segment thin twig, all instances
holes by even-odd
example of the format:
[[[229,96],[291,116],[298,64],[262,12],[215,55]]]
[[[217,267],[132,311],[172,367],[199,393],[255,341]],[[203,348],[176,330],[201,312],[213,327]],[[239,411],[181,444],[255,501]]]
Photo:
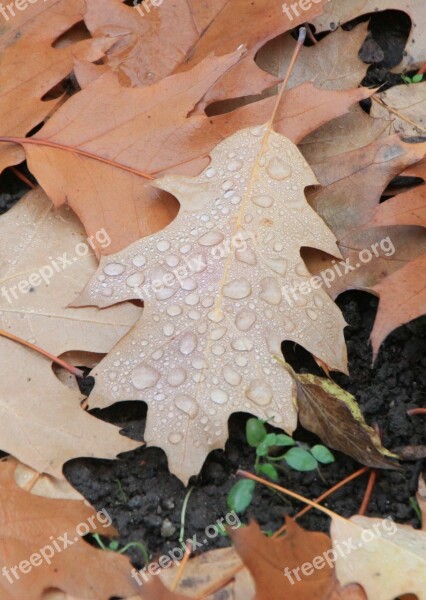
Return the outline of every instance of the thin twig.
[[[17,168],[12,166],[10,169],[15,175],[18,178],[26,184],[31,189],[35,189],[36,186],[22,173]]]
[[[318,44],[318,40],[315,37],[308,23],[305,23],[304,26],[306,28],[308,37],[315,45]]]
[[[175,591],[182,577],[188,561],[191,554],[191,548],[190,544],[186,544],[185,547],[185,553],[183,558],[179,565],[176,575],[171,586],[171,591]]]
[[[244,568],[244,564],[240,564],[231,569],[227,574],[223,576],[221,580],[212,583],[196,600],[203,600],[221,589],[230,583],[238,572],[239,572]],[[315,500],[316,503],[320,502],[351,481],[362,475],[368,471],[368,467],[363,467],[342,480],[325,492]],[[312,509],[311,505],[306,507],[297,513],[294,517],[294,520],[302,516]],[[272,537],[275,539],[285,531],[287,525],[283,525],[280,529],[276,531]]]
[[[0,336],[4,337],[18,343],[35,351],[49,359],[53,362],[59,365],[65,369],[72,374],[79,378],[84,378],[84,374],[83,371],[67,363],[61,359],[53,355],[47,351],[25,340],[3,330],[0,330]]]
[[[41,476],[41,473],[37,472],[35,472],[32,477],[22,488],[23,490],[27,492],[31,492],[31,491]]]
[[[417,123],[413,121],[404,115],[396,109],[388,105],[374,95],[371,96],[371,97],[373,101],[374,101],[390,112],[394,114],[417,129],[422,131],[426,133],[426,129]]]
[[[369,502],[370,502],[372,493],[376,482],[377,476],[377,470],[373,469],[370,473],[369,479],[367,485],[364,495],[362,503],[358,512],[359,515],[365,515]]]
[[[315,498],[315,502],[318,503],[322,501],[334,493],[334,492],[343,487],[349,482],[366,473],[370,469],[367,467],[363,467],[342,480],[330,488],[316,499]],[[311,510],[312,510],[312,506],[306,506],[295,515],[294,518],[295,519],[299,518],[304,515]],[[273,538],[275,538],[282,534],[286,529],[285,523],[281,528],[274,533]]]
[[[68,146],[54,142],[49,141],[36,138],[25,138],[1,136],[0,138],[0,142],[15,143],[23,145],[27,144],[32,145],[49,147],[79,155],[95,160],[131,173],[149,180],[154,180],[153,176],[145,173],[133,168],[103,157],[97,155],[73,146]]]
[[[420,415],[426,415],[426,408],[415,408],[413,409],[407,410],[407,415],[411,416]]]

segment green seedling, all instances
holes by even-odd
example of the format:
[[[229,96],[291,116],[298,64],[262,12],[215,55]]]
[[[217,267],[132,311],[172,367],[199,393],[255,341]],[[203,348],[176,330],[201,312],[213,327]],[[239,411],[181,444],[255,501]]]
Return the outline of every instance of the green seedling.
[[[401,77],[406,84],[412,84],[419,83],[423,81],[424,74],[423,74],[418,73],[410,77],[410,76],[405,75],[401,75]]]
[[[113,540],[109,541],[108,545],[104,544],[99,534],[92,534],[92,537],[97,543],[102,550],[115,552],[119,554],[123,554],[129,549],[133,547],[138,549],[141,553],[143,557],[145,563],[149,563],[149,554],[147,549],[145,545],[141,542],[131,542],[120,548],[119,542],[117,540]]]
[[[262,420],[252,418],[247,421],[246,428],[246,435],[247,443],[256,450],[256,460],[254,466],[255,473],[260,476],[266,477],[275,482],[279,480],[279,470],[283,470],[283,462],[292,469],[301,472],[319,470],[319,464],[327,465],[335,461],[333,454],[324,445],[316,445],[311,448],[305,444],[296,441],[290,436],[283,434],[268,433]],[[229,509],[241,514],[249,507],[253,499],[256,483],[248,479],[239,480],[231,489],[227,499]],[[287,448],[283,454],[278,451],[283,448]]]
[[[119,500],[116,504],[118,505],[121,504],[125,504],[127,503],[129,498],[128,497],[123,488],[121,481],[117,479],[114,479],[115,483],[117,487]]]
[[[419,520],[420,524],[421,527],[423,524],[422,514],[418,503],[416,498],[415,497],[411,497],[410,496],[409,501],[411,507],[414,511]]]

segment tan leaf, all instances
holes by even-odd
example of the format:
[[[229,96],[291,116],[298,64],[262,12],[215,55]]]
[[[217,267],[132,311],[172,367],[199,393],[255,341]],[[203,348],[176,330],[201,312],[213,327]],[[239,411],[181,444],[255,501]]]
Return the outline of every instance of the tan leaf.
[[[316,88],[340,90],[357,87],[365,76],[366,66],[357,55],[367,34],[367,24],[361,24],[350,32],[346,32],[340,29],[311,47],[303,47],[288,84],[289,88],[302,84],[312,80]],[[294,49],[294,38],[287,33],[272,40],[260,49],[255,62],[262,68],[278,78],[284,77]]]
[[[331,543],[329,536],[324,533],[303,530],[292,518],[286,518],[287,530],[284,538],[272,539],[263,535],[258,525],[254,523],[230,532],[235,548],[253,577],[256,588],[255,600],[281,600],[284,596],[294,600],[304,600],[308,598],[314,600],[366,600],[366,596],[358,585],[342,589],[335,580],[332,565],[323,558],[330,551]],[[319,567],[315,565],[320,557]]]
[[[78,310],[67,308],[67,304],[74,299],[85,279],[91,276],[96,267],[96,259],[74,215],[66,208],[56,213],[46,196],[39,189],[30,193],[5,215],[0,218],[0,274],[1,280],[0,311],[0,328],[31,342],[56,355],[72,349],[90,350],[105,353],[127,332],[140,314],[141,310],[131,305],[122,305],[106,312],[93,309]],[[78,456],[113,458],[119,453],[133,449],[140,444],[120,435],[117,428],[91,416],[80,408],[81,394],[70,390],[55,377],[49,361],[35,352],[8,339],[0,338],[0,349],[2,357],[2,385],[0,393],[1,428],[0,447],[37,471],[47,473],[57,478],[62,478],[62,466],[65,461]]]
[[[75,596],[83,596],[84,600],[107,600],[112,595],[121,596],[136,592],[138,586],[132,580],[130,562],[124,557],[114,553],[97,550],[82,539],[80,531],[93,532],[98,531],[105,535],[113,534],[108,514],[97,513],[82,501],[45,498],[30,494],[17,487],[13,479],[14,464],[6,462],[0,462],[0,558],[3,568],[0,586],[2,600],[42,600],[45,589],[56,588]],[[78,577],[76,577],[76,565],[78,565]],[[49,561],[43,557],[42,550]]]
[[[0,67],[0,112],[2,116],[1,135],[5,136],[24,137],[59,105],[60,99],[43,100],[43,96],[72,71],[73,59],[77,58],[92,61],[99,60],[111,42],[104,39],[82,41],[65,47],[57,48],[53,47],[54,41],[75,24],[82,19],[84,11],[84,1],[49,0],[48,10],[44,2],[40,1],[26,6],[25,11],[17,10],[12,2],[3,8],[0,45],[2,57]],[[0,172],[7,166],[14,165],[24,160],[25,156],[20,145],[1,143],[0,148]]]
[[[344,115],[327,123],[303,139],[299,145],[299,149],[310,164],[320,161],[324,162],[328,159],[366,146],[379,139],[388,135],[390,121],[382,118],[373,118],[364,111],[359,105],[355,105]]]
[[[83,293],[80,303],[106,305],[137,297],[144,298],[145,306],[142,319],[95,370],[96,386],[90,398],[91,406],[106,406],[119,400],[133,398],[146,401],[149,407],[145,439],[151,445],[161,446],[168,454],[170,470],[185,481],[200,469],[208,452],[224,446],[227,436],[227,420],[232,413],[243,409],[290,432],[294,430],[297,421],[292,376],[279,364],[281,341],[287,339],[299,343],[333,369],[346,370],[346,351],[343,336],[344,321],[340,312],[322,290],[290,309],[283,301],[282,290],[289,281],[304,281],[309,275],[300,257],[300,246],[311,246],[330,253],[336,253],[335,239],[305,201],[304,188],[316,182],[312,172],[295,146],[286,138],[263,126],[244,130],[225,140],[211,152],[211,164],[199,177],[166,176],[154,184],[176,195],[182,206],[175,221],[159,234],[142,239],[120,253],[102,260],[98,272]]]
[[[289,518],[286,536],[278,539],[272,539],[263,535],[257,524],[251,523],[248,527],[240,528],[231,533],[235,547],[211,551],[191,559],[186,565],[175,592],[169,591],[176,577],[176,567],[160,570],[158,575],[143,583],[142,596],[145,600],[183,600],[193,598],[203,598],[213,600],[224,597],[230,600],[280,600],[284,597],[298,599],[315,598],[319,600],[367,600],[361,586],[351,585],[342,588],[338,583],[331,568],[332,562],[327,563],[322,555],[331,553],[331,539],[324,533],[303,531],[293,520]],[[308,566],[311,559],[320,560],[320,567],[316,570],[311,567],[311,574],[306,576],[301,571],[302,564]],[[54,600],[66,600],[60,598]]]
[[[229,600],[253,600],[255,595],[254,582],[249,572],[244,567],[240,558],[234,548],[222,548],[224,549],[213,550],[192,558],[187,564],[183,575],[177,587],[177,592],[187,598],[207,597],[204,600],[213,600],[218,595],[214,594],[206,596],[209,590],[220,582],[226,579],[229,573],[230,579],[221,589],[222,594],[227,593]],[[159,578],[167,589],[171,587],[176,576],[176,567],[165,569],[160,572]],[[151,600],[148,595],[147,600]],[[165,599],[169,598],[165,594]]]
[[[15,483],[23,490],[39,496],[50,498],[56,498],[70,500],[84,500],[84,497],[64,479],[60,480],[50,476],[41,474],[13,458],[8,456],[7,462],[13,464],[15,468],[14,475]]]
[[[389,519],[372,518],[356,515],[347,520],[339,517],[332,519],[331,535],[336,553],[336,576],[342,586],[352,583],[357,583],[365,589],[368,598],[376,600],[391,600],[403,594],[415,594],[419,600],[426,600],[426,532],[415,530],[410,526],[398,524]],[[347,553],[349,541],[351,550]]]
[[[400,194],[378,205],[373,212],[370,223],[372,227],[386,227],[394,225],[411,225],[415,226],[426,227],[426,183]]]
[[[70,99],[49,121],[37,135],[25,144],[30,168],[56,207],[68,202],[81,220],[90,236],[104,226],[112,239],[111,246],[97,251],[107,253],[120,250],[143,236],[160,230],[174,218],[178,204],[167,194],[149,187],[140,175],[144,173],[151,175],[169,171],[196,176],[208,163],[208,154],[220,141],[244,127],[263,124],[269,117],[277,100],[269,98],[223,115],[212,117],[192,115],[192,111],[211,85],[238,60],[238,52],[230,56],[208,58],[190,71],[172,76],[144,89],[122,88],[114,74],[108,72]],[[296,141],[327,121],[346,112],[352,105],[370,94],[369,90],[361,89],[341,91],[314,91],[310,83],[287,92],[280,107],[276,122],[277,131]],[[76,153],[76,149],[94,155],[91,159]]]
[[[319,436],[327,446],[351,456],[357,461],[370,467],[389,468],[397,468],[396,463],[391,461],[389,457],[398,458],[383,447],[375,430],[367,425],[354,397],[329,379],[322,378],[312,375],[295,375],[297,390],[297,401],[300,421],[303,427]]]
[[[376,355],[382,342],[393,329],[424,314],[426,305],[426,293],[424,287],[424,274],[426,270],[426,254],[422,254],[379,282],[372,288],[374,293],[380,296],[379,308],[371,339],[374,352]],[[386,227],[388,232],[392,233],[392,226],[412,225],[413,226],[426,227],[426,184],[420,186],[399,195],[381,204],[375,209],[371,223],[371,227]]]
[[[329,293],[334,297],[348,289],[362,289],[382,296],[376,324],[372,334],[375,355],[386,333],[422,312],[425,308],[420,296],[413,298],[413,293],[421,292],[421,277],[415,276],[418,271],[412,262],[419,257],[426,252],[426,237],[419,225],[419,216],[425,211],[422,207],[423,188],[419,188],[395,198],[380,205],[380,197],[390,181],[403,170],[424,156],[426,144],[406,144],[396,136],[391,136],[358,150],[341,155],[313,165],[314,171],[324,187],[309,194],[309,201],[336,235],[341,252],[351,270],[341,267],[339,273],[334,269],[335,262],[328,257],[310,254],[307,258],[310,271],[316,273],[331,269],[334,273],[334,281],[328,284]],[[390,311],[384,307],[393,303],[392,297],[386,300],[387,290],[398,289],[400,307]],[[394,288],[397,279],[387,281],[392,274],[402,282],[409,283],[409,288]],[[371,259],[359,258],[363,250],[371,252]],[[408,275],[404,273],[404,267],[409,269]],[[384,327],[378,322],[383,319]],[[411,225],[407,224],[411,218]]]
[[[426,82],[415,84],[396,86],[384,92],[380,93],[374,95],[371,110],[371,115],[376,118],[383,118],[391,120],[391,125],[390,132],[404,135],[408,137],[422,136],[426,134],[426,122],[425,118],[426,110]]]
[[[378,11],[393,10],[398,10],[406,12],[410,16],[412,23],[412,28],[406,44],[406,53],[400,66],[412,69],[426,61],[426,46],[423,33],[426,25],[425,17],[424,4],[423,0],[378,0],[330,0],[325,6],[322,15],[313,20],[317,33],[335,28],[361,15]]]
[[[372,288],[375,293],[380,296],[379,308],[373,330],[371,334],[371,341],[375,356],[383,340],[396,328],[426,313],[426,291],[425,284],[426,262],[426,254],[423,254],[387,277]]]
[[[93,35],[110,36],[115,42],[107,56],[107,64],[119,74],[121,82],[127,85],[140,86],[149,85],[173,73],[187,71],[212,54],[221,55],[232,52],[241,44],[248,49],[248,56],[241,56],[237,64],[217,82],[213,83],[212,89],[207,92],[203,105],[218,100],[255,94],[274,84],[275,79],[257,67],[253,60],[256,53],[265,42],[321,13],[326,2],[322,0],[315,2],[308,11],[291,21],[284,15],[280,4],[272,0],[261,0],[255,3],[248,3],[244,0],[206,0],[202,3],[192,0],[182,0],[177,4],[165,1],[155,7],[148,2],[135,8],[122,5],[120,0],[104,0],[102,4],[95,0],[88,0],[85,21]]]
[[[342,588],[335,579],[331,562],[326,562],[324,556],[331,553],[331,540],[326,534],[318,532],[308,532],[299,527],[292,519],[288,519],[286,536],[275,540],[264,536],[256,522],[230,533],[236,548],[213,551],[189,561],[176,593],[171,593],[163,583],[171,584],[175,575],[175,569],[169,569],[161,572],[160,577],[155,577],[145,586],[143,597],[147,600],[177,600],[202,597],[211,600],[222,596],[234,600],[280,600],[285,597],[294,600],[314,599],[319,600],[367,600],[361,586],[352,585]],[[316,569],[310,564],[311,560],[320,565]],[[217,589],[216,593],[206,595],[211,589]],[[301,571],[301,567],[311,573],[306,575]],[[240,568],[238,554],[244,562]]]

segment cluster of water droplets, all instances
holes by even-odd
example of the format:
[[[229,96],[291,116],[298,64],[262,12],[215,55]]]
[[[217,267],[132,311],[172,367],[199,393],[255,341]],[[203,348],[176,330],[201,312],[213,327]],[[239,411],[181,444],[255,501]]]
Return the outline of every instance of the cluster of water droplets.
[[[213,152],[210,166],[197,178],[184,178],[182,199],[178,179],[174,192],[183,206],[176,220],[162,232],[137,242],[121,253],[104,261],[91,290],[93,295],[101,295],[114,301],[140,297],[145,300],[144,315],[140,323],[126,339],[102,364],[104,376],[117,399],[141,398],[150,404],[146,438],[179,445],[191,429],[187,447],[221,447],[227,436],[227,420],[232,411],[245,410],[290,429],[295,425],[295,411],[291,398],[291,379],[276,359],[282,339],[292,339],[304,345],[322,344],[321,333],[312,335],[312,326],[332,327],[331,317],[325,309],[324,294],[317,292],[308,297],[300,295],[290,307],[283,295],[283,287],[311,277],[300,258],[300,247],[304,239],[303,223],[310,227],[309,208],[304,197],[304,187],[314,181],[312,172],[294,145],[282,136],[272,133],[263,155],[259,158],[265,128],[242,131],[221,143]]]

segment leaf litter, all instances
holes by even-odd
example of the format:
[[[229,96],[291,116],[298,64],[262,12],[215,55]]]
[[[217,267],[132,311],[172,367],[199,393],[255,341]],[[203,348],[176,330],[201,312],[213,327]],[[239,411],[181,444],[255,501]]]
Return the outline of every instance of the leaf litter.
[[[354,50],[365,31],[361,27],[351,39],[351,65],[339,61],[341,54],[335,52],[348,32],[336,32],[335,45],[327,39],[303,59],[309,65],[315,54],[324,60],[322,75],[317,82],[323,90],[299,80],[300,85],[284,93],[278,111],[274,106],[278,100],[268,92],[231,111],[208,118],[203,112],[205,106],[216,100],[238,100],[237,95],[262,93],[266,87],[275,85],[280,72],[261,72],[261,54],[253,60],[261,45],[286,30],[272,10],[263,22],[249,10],[240,23],[228,17],[238,12],[239,3],[231,0],[222,11],[209,2],[200,13],[189,1],[184,5],[196,26],[186,41],[196,46],[181,66],[176,56],[162,73],[153,76],[158,81],[151,86],[147,62],[136,71],[141,54],[134,8],[124,6],[117,0],[108,0],[108,9],[101,15],[89,0],[86,21],[98,44],[87,38],[82,44],[89,54],[77,58],[76,73],[81,75],[82,89],[71,98],[50,105],[53,115],[36,136],[23,140],[31,125],[2,132],[3,147],[10,165],[24,158],[18,144],[24,149],[32,171],[56,206],[69,203],[84,222],[88,236],[119,218],[110,249],[96,247],[97,254],[122,251],[104,259],[94,276],[96,257],[89,257],[87,274],[71,277],[72,270],[59,274],[48,289],[17,299],[16,321],[7,305],[3,327],[28,340],[33,339],[56,355],[74,350],[106,353],[118,343],[94,371],[98,383],[88,402],[101,407],[135,395],[134,388],[150,403],[144,392],[158,385],[155,409],[148,407],[147,441],[167,448],[164,441],[149,435],[153,417],[161,428],[168,425],[167,417],[161,420],[161,395],[165,389],[181,425],[200,419],[199,442],[191,456],[169,449],[169,467],[185,480],[200,469],[208,450],[224,445],[229,414],[242,408],[292,432],[296,424],[296,395],[302,422],[322,436],[326,442],[372,466],[392,467],[391,456],[382,446],[378,437],[366,424],[352,399],[327,380],[293,373],[279,362],[282,336],[305,347],[325,370],[346,370],[346,351],[343,338],[344,321],[336,306],[321,288],[289,309],[282,302],[280,285],[308,280],[316,265],[327,265],[326,253],[339,259],[355,236],[355,246],[361,249],[361,240],[369,240],[381,229],[405,249],[380,272],[385,263],[369,265],[351,281],[338,282],[349,289],[360,287],[380,296],[380,309],[372,339],[375,353],[391,329],[423,313],[417,273],[423,264],[422,188],[412,189],[379,206],[378,198],[392,178],[405,170],[422,174],[423,145],[411,145],[385,134],[390,121],[404,133],[406,124],[416,119],[418,113],[403,115],[408,102],[396,109],[394,105],[374,119],[361,112],[356,104],[373,92],[354,88],[363,70]],[[50,481],[43,494],[73,494],[63,484],[62,464],[71,457],[84,455],[114,457],[118,452],[139,445],[117,435],[118,430],[88,415],[80,406],[82,398],[73,384],[66,388],[49,370],[49,361],[2,338],[9,364],[25,363],[27,387],[7,369],[6,380],[12,385],[3,398],[9,408],[15,389],[26,390],[25,403],[39,419],[22,418],[15,407],[11,418],[20,423],[18,435],[6,436],[3,447],[36,470],[27,472],[26,489]],[[366,598],[361,584],[369,597],[392,600],[394,594],[415,593],[421,600],[424,587],[421,564],[424,541],[420,532],[399,524],[397,538],[389,546],[376,540],[373,553],[381,559],[376,567],[369,559],[363,568],[364,555],[338,563],[336,573],[326,585],[328,591],[316,587],[317,598]],[[152,105],[164,96],[163,115],[172,118],[165,129],[159,116],[145,130],[151,111],[133,114],[144,134],[139,143],[136,163],[132,158],[122,161],[123,150],[119,145],[126,128],[114,132],[98,130],[99,138],[92,147],[85,136],[97,122],[92,118],[91,105],[98,111],[111,88],[117,96],[117,105],[110,107],[114,124],[126,97],[151,99]],[[255,525],[234,533],[242,539],[238,549],[253,578],[231,579],[233,597],[274,598],[283,577],[261,561],[275,551]],[[113,590],[111,582],[87,586],[86,578],[74,587],[69,578],[71,555],[57,579],[49,567],[39,572],[33,592],[35,598],[60,597],[67,600],[83,594],[84,598],[106,598]],[[154,290],[155,305],[140,292],[178,267],[182,247],[196,246],[197,252],[220,248],[218,261],[207,260],[206,268],[190,276]],[[304,396],[310,396],[310,410],[326,405],[334,428],[337,421],[330,406],[337,402],[349,434],[358,430],[366,445],[349,444],[343,429],[330,437],[328,418],[307,417]],[[384,520],[354,517],[349,521],[325,511],[333,519],[332,534],[335,544],[341,532],[336,523],[357,535]],[[176,83],[184,95],[192,76],[200,86],[197,93],[187,99],[186,109],[173,121],[173,111],[167,111],[167,97],[171,108]],[[242,39],[248,50],[226,55],[237,47],[234,38],[228,48],[222,45],[219,59],[207,56],[217,46],[218,32],[224,25]],[[40,240],[40,247],[31,258],[37,271],[58,244],[60,230],[55,225],[50,234],[56,239],[46,246],[47,231],[33,237]],[[358,174],[369,194],[361,203],[354,228],[347,215],[355,215],[350,191],[356,190]],[[48,199],[38,189],[19,204],[20,210],[31,212],[39,202],[49,215]],[[140,161],[157,127],[160,134],[157,154],[147,160],[161,162],[152,168]],[[133,582],[129,585],[130,564],[123,558],[118,592],[132,593]],[[353,141],[340,136],[338,150],[329,139],[346,126],[352,132],[362,121],[362,130]],[[303,547],[308,536],[328,536],[305,532],[290,525],[288,535],[278,542],[284,547],[294,533]],[[40,94],[29,97],[28,104],[33,126],[45,119],[49,112],[31,112],[40,101]],[[49,380],[49,390],[43,389],[44,402],[29,395],[42,375]],[[186,597],[168,592],[155,578],[152,590],[143,597]],[[341,22],[368,8],[341,3]],[[59,218],[69,222],[74,240],[84,239],[73,216],[62,211]],[[208,360],[189,367],[187,357],[206,348]],[[23,273],[10,268],[14,259],[6,257],[4,276],[18,281]],[[324,10],[326,16],[336,3],[316,3],[306,20]],[[77,428],[80,442],[77,450],[65,441],[71,426]],[[22,427],[41,452],[36,458],[20,436]],[[123,301],[146,299],[142,320],[131,329],[141,310]],[[30,492],[22,490],[16,504],[36,508]],[[153,34],[144,55],[153,63],[158,38]],[[370,571],[374,568],[386,577],[387,586],[378,589]],[[63,401],[67,396],[69,412],[50,408],[55,395]],[[241,245],[223,250],[221,244],[233,231]],[[111,360],[122,362],[121,348],[128,358],[119,374],[108,367]],[[413,576],[408,568],[402,577],[392,565],[396,561],[413,564]],[[316,178],[293,143],[303,142]],[[109,19],[126,20],[126,28],[115,36]],[[17,208],[2,220],[5,232],[11,231]],[[112,554],[96,558],[96,569],[116,561]],[[210,284],[213,304],[202,306],[204,288]],[[162,24],[166,29],[176,16],[171,4]],[[88,314],[95,324],[73,327],[83,316]],[[406,64],[422,58],[422,44],[414,55],[408,54]],[[261,126],[271,114],[277,133]],[[9,481],[17,465],[11,462],[3,467]],[[396,285],[404,286],[396,311],[394,298]],[[306,264],[299,258],[302,246],[311,248]],[[304,196],[304,187],[317,185],[316,176],[323,185],[322,193],[317,187]],[[150,213],[146,216],[135,201],[135,191]],[[49,306],[47,315],[37,313],[37,301]],[[119,190],[126,199],[126,210],[118,210]],[[335,210],[334,200],[341,194],[345,210]],[[248,139],[253,147],[242,159],[239,155]],[[418,6],[414,1],[405,9],[416,18]],[[103,65],[93,66],[83,60],[96,61],[106,51]],[[385,97],[374,94],[373,106],[383,106]],[[24,18],[16,22],[24,31],[33,24]],[[1,498],[16,494],[10,482]],[[274,48],[275,40],[266,49],[275,65]],[[95,432],[103,432],[109,443],[106,448]],[[175,578],[171,588],[177,588],[184,566]],[[170,193],[180,201],[182,207],[176,219],[177,206]],[[49,440],[41,434],[47,422],[50,432]],[[119,314],[125,319],[119,330],[115,328]],[[5,99],[6,105],[14,105],[16,94]],[[175,161],[185,148],[184,165]],[[89,278],[90,282],[77,301],[77,294]],[[175,424],[168,437],[181,435]],[[79,308],[78,304],[97,305],[105,308]],[[152,24],[157,16],[155,12],[143,23]],[[159,256],[156,274],[150,263]],[[55,320],[61,323],[54,333],[51,326]],[[351,416],[347,424],[343,413],[349,409]],[[379,8],[391,8],[392,3],[382,2]],[[330,125],[328,120],[338,117],[338,124]],[[422,506],[421,483],[417,502]],[[269,1],[263,1],[262,10],[269,8]],[[232,362],[223,366],[222,355]],[[302,585],[295,593],[305,596]],[[61,139],[64,123],[69,129]],[[250,160],[257,166],[250,174]],[[64,590],[48,592],[47,586]],[[402,115],[400,126],[393,117]],[[180,244],[177,254],[174,247],[177,240]],[[71,320],[69,329],[61,324]],[[226,382],[226,398],[221,383]],[[54,500],[57,507],[65,500]],[[333,56],[338,62],[333,71]],[[32,14],[38,19],[38,7]],[[278,231],[285,232],[284,242]],[[336,166],[343,167],[343,177]],[[188,440],[193,440],[190,426]],[[182,442],[175,437],[175,447]],[[154,338],[159,347],[152,348]],[[133,133],[129,126],[127,138]]]

